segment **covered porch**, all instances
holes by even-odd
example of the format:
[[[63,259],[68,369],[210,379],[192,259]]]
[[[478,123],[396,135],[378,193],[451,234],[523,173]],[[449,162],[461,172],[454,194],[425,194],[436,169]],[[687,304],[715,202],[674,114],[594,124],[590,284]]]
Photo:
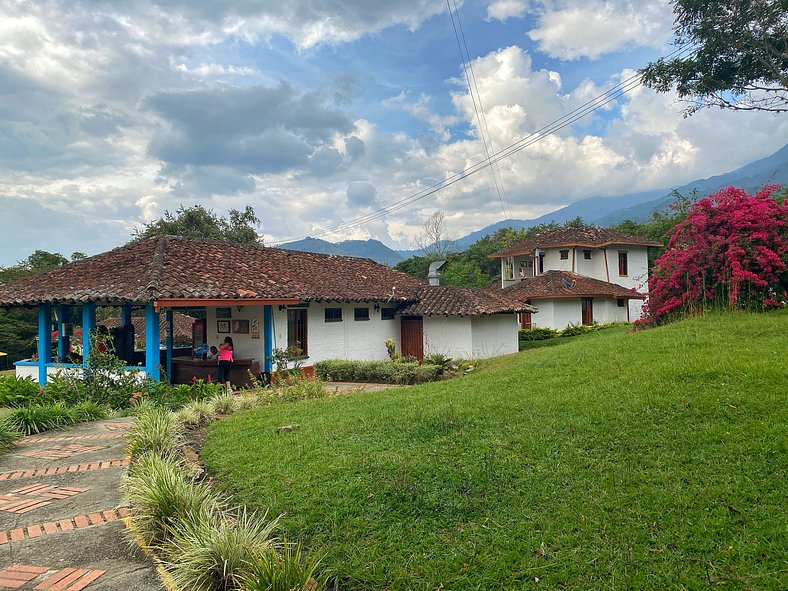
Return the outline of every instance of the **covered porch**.
[[[205,360],[209,345],[217,345],[227,335],[238,341],[235,345],[236,368],[230,380],[236,385],[244,385],[249,373],[271,372],[271,358],[274,342],[273,306],[296,304],[299,300],[238,298],[220,299],[179,298],[153,301],[143,305],[132,303],[85,302],[80,304],[39,304],[38,309],[38,329],[36,353],[33,358],[15,362],[16,376],[32,378],[44,387],[50,377],[60,372],[83,372],[87,367],[87,361],[96,342],[98,308],[108,306],[121,308],[119,327],[104,331],[118,358],[126,363],[124,371],[139,373],[140,379],[167,380],[173,383],[189,383],[195,378],[204,379],[211,375],[215,380],[217,361]],[[176,310],[186,313],[200,309],[204,318],[194,317],[191,346],[179,351],[175,348],[173,334],[173,315]],[[144,341],[140,344],[134,332],[131,316],[140,309],[144,315]],[[75,334],[74,324],[81,325],[81,334]],[[56,334],[56,348],[52,345]],[[135,341],[144,348],[135,347]]]

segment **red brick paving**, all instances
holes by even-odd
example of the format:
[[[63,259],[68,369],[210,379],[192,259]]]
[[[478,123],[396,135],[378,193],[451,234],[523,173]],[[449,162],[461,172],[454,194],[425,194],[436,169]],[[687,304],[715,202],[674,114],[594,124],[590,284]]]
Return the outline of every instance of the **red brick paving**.
[[[126,437],[126,433],[112,433],[108,434],[96,434],[92,435],[70,436],[44,437],[27,437],[21,440],[19,444],[36,443],[55,442],[74,441],[91,440],[114,439],[118,439]]]
[[[21,528],[17,528],[12,530],[0,531],[0,545],[46,535],[69,531],[81,528],[100,525],[115,521],[128,515],[128,510],[124,508],[119,508],[83,515],[78,515],[71,518],[31,525]]]
[[[20,588],[45,591],[81,591],[87,587],[93,582],[106,573],[106,571],[86,568],[70,568],[56,569],[48,567],[14,564],[0,571],[0,588],[22,589]]]
[[[104,460],[97,462],[92,462],[89,464],[76,464],[68,466],[63,466],[46,468],[42,468],[34,470],[21,470],[10,472],[4,472],[0,473],[0,481],[37,476],[68,473],[115,467],[125,467],[129,465],[129,458],[120,459]],[[98,464],[98,468],[92,467]]]
[[[75,444],[54,446],[44,450],[37,450],[21,453],[22,456],[51,460],[63,459],[76,454],[102,450],[104,446],[87,446]],[[51,474],[57,472],[49,472],[53,468],[48,468],[47,473]],[[35,471],[29,471],[24,474],[31,473]]]
[[[104,426],[107,430],[113,431],[118,430],[125,430],[130,428],[131,423],[105,423]]]

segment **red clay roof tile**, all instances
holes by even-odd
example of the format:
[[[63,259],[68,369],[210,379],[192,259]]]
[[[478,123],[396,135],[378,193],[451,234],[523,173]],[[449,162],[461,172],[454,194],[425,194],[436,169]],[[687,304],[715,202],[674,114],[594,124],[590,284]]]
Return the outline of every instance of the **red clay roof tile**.
[[[571,246],[600,247],[614,244],[651,246],[656,247],[662,244],[643,237],[633,235],[605,228],[593,227],[586,229],[566,228],[542,233],[530,238],[512,244],[506,248],[490,255],[489,258],[501,258],[528,254],[532,254],[535,249],[555,248],[565,246]]]

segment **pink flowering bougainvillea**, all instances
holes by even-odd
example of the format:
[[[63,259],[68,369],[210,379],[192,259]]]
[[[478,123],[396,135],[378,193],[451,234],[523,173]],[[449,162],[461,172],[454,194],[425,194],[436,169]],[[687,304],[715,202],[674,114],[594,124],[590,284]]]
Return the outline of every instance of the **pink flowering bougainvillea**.
[[[771,196],[778,186],[766,186],[752,196],[741,189],[730,187],[698,201],[689,211],[687,217],[676,225],[663,255],[656,260],[649,286],[649,297],[641,324],[663,322],[673,317],[714,306],[738,307],[777,307],[784,298],[786,286],[780,280],[788,265],[788,202],[780,204]]]

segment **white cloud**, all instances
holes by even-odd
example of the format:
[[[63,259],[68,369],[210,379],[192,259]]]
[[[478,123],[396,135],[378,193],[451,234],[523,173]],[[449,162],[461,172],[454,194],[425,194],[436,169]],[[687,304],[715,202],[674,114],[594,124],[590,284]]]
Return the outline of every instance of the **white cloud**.
[[[509,18],[514,18],[521,17],[525,14],[529,4],[528,0],[492,0],[487,7],[487,18],[504,21]]]
[[[190,69],[185,63],[180,63],[175,68],[177,71],[197,76],[202,78],[216,76],[247,76],[259,74],[259,69],[243,66],[236,66],[232,65],[226,66],[219,64],[209,64],[203,63]]]
[[[542,0],[534,11],[537,15],[537,26],[528,32],[528,36],[536,43],[539,50],[559,59],[572,60],[583,58],[597,59],[608,53],[622,50],[629,46],[663,47],[669,38],[673,16],[670,4],[664,1],[646,0]]]

